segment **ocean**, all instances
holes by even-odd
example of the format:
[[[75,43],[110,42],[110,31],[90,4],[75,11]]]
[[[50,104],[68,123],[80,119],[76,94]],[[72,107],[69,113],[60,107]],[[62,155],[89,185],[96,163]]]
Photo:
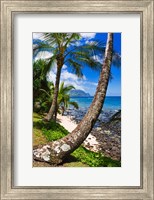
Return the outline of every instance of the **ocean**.
[[[105,101],[101,112],[98,119],[99,119],[96,124],[95,127],[100,125],[98,121],[103,122],[108,122],[113,115],[114,114],[120,110],[121,110],[121,96],[107,96],[105,99]],[[82,117],[83,118],[87,111],[91,103],[92,103],[93,97],[72,97],[71,96],[70,101],[74,101],[78,103],[79,107],[79,109],[75,109],[71,106],[66,110],[65,115],[68,115],[72,117],[72,119],[76,121],[77,123],[81,121]]]
[[[120,110],[121,108],[121,96],[107,96],[105,99],[104,105],[103,106],[103,110],[109,110],[113,111],[113,110],[117,111],[115,110]],[[85,109],[89,108],[90,104],[92,103],[93,97],[71,97],[70,101],[74,101],[78,103],[79,107],[79,109]]]

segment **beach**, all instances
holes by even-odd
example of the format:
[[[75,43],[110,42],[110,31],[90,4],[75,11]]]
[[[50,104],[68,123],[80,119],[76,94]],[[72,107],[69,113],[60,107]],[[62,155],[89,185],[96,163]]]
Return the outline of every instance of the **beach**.
[[[96,152],[100,152],[104,154],[105,156],[110,157],[115,160],[120,160],[121,158],[121,111],[106,111],[106,114],[102,113],[102,115],[100,118],[102,118],[102,116],[106,116],[104,119],[105,123],[102,122],[102,120],[97,120],[96,124],[82,145],[89,150]],[[78,124],[82,119],[82,118],[86,112],[83,112],[83,109],[81,110],[67,109],[64,116],[58,114],[57,119],[58,123],[59,123],[66,129],[70,132],[71,132],[76,128]],[[116,113],[118,113],[117,115],[116,117]],[[112,119],[112,117],[114,118],[116,119]]]
[[[57,117],[58,122],[67,130],[70,132],[71,132],[77,127],[77,123],[76,123],[67,116],[63,116],[58,114]],[[96,137],[91,134],[89,134],[85,141],[84,140],[83,146],[87,146],[87,150],[88,149],[94,151],[94,152],[98,152],[98,149],[99,143],[96,138]],[[90,148],[88,148],[89,145]]]
[[[58,113],[57,118],[58,123],[60,123],[64,128],[70,132],[72,132],[76,127],[77,125],[78,124],[71,120],[72,119],[68,116],[63,116],[59,114]]]

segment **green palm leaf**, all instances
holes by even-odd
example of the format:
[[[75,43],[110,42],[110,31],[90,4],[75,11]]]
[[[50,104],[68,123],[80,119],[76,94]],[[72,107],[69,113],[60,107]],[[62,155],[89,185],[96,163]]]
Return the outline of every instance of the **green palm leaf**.
[[[79,109],[79,107],[77,103],[78,102],[69,102],[69,105],[71,105],[77,109]]]

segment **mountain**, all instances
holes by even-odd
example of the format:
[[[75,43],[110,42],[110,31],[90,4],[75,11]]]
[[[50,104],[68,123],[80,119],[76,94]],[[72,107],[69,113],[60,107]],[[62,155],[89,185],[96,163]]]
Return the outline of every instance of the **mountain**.
[[[71,97],[90,97],[90,94],[88,93],[83,92],[85,91],[79,90],[71,90],[70,93],[69,93]]]

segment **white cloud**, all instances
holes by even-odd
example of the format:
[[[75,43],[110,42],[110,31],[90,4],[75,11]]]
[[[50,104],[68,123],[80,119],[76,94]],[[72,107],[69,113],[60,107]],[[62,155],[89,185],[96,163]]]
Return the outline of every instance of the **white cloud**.
[[[67,66],[64,64],[62,68],[62,70],[67,69]]]
[[[76,88],[74,89],[78,89],[81,90],[86,91],[85,87],[79,83],[81,82],[79,81],[72,82],[71,80],[65,80],[64,83],[65,81],[65,85],[72,85]],[[63,81],[62,79],[61,81]]]
[[[56,74],[50,71],[47,75],[47,77],[50,82],[54,82],[55,83],[56,78]]]
[[[35,58],[35,61],[39,59],[46,59],[50,58],[53,54],[48,52],[49,51],[41,51],[43,52],[39,52]]]
[[[77,41],[73,44],[76,46],[80,46],[82,43],[79,41]]]
[[[75,74],[71,73],[66,70],[63,70],[61,75],[61,79],[65,80],[70,79],[73,81],[76,81],[78,78]]]
[[[90,39],[95,37],[96,33],[80,33],[80,34],[83,38]],[[38,32],[34,32],[33,35],[33,39],[39,39],[43,34],[44,33]],[[80,43],[76,42],[76,45]]]
[[[33,39],[40,39],[40,38],[42,35],[42,33],[33,33]]]
[[[95,86],[97,86],[98,83],[89,81],[84,82],[88,85]]]
[[[91,57],[98,62],[103,63],[103,54],[102,57],[98,56],[99,55],[95,55]]]
[[[96,33],[80,33],[82,37],[87,39],[91,39],[95,37]]]
[[[94,94],[96,89],[97,83],[98,82],[94,82],[88,81],[86,77],[84,75],[82,79],[77,77],[76,75],[70,72],[68,72],[67,67],[65,64],[63,69],[62,69],[60,82],[65,82],[65,85],[73,85],[75,88],[76,89],[82,90],[91,94],[92,95]],[[56,66],[54,66],[54,68],[53,66],[48,74],[48,80],[54,82],[55,84],[56,74]]]

